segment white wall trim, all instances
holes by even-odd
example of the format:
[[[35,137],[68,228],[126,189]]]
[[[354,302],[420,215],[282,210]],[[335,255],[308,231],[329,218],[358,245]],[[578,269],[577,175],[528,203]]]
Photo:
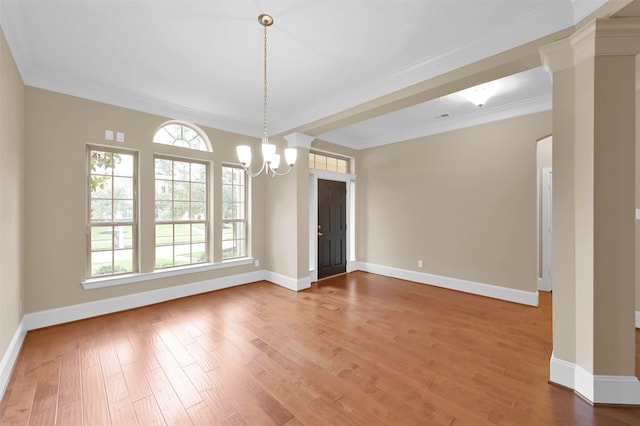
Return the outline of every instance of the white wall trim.
[[[96,278],[88,279],[82,282],[82,286],[86,290],[101,288],[138,282],[189,274],[227,268],[230,268],[254,263],[254,258],[243,258],[241,259],[235,259],[219,263],[210,263],[190,265],[157,270],[149,273],[139,273],[123,275],[117,275],[104,278]]]
[[[364,271],[364,266],[363,262],[355,261],[348,261],[346,267],[346,272],[349,273],[360,270]]]
[[[27,331],[116,312],[222,289],[264,280],[268,281],[294,291],[299,291],[310,287],[310,278],[293,279],[264,269],[252,272],[213,279],[134,294],[95,301],[42,311],[25,314],[0,362],[0,400],[3,396],[10,379],[12,370],[24,340]]]
[[[635,326],[636,328],[640,328],[640,311],[636,311],[635,314]]]
[[[617,404],[640,405],[640,382],[636,376],[619,376],[593,375],[594,387],[594,398],[593,402],[597,404]]]
[[[10,379],[14,364],[17,358],[26,334],[26,330],[24,324],[24,318],[20,323],[9,345],[0,362],[0,399],[2,399],[5,391]]]
[[[589,372],[580,366],[574,364],[557,358],[552,354],[550,362],[550,381],[559,385],[572,389],[590,402],[596,404],[611,404],[640,405],[640,382],[636,376],[622,376],[594,375]]]
[[[116,312],[184,297],[221,289],[263,280],[265,279],[265,271],[261,270],[252,272],[213,279],[138,293],[69,306],[26,314],[23,318],[26,330],[30,330]]]
[[[293,291],[299,291],[310,288],[311,284],[311,279],[308,277],[297,279],[289,277],[269,271],[265,271],[265,279],[273,283]]]
[[[349,267],[381,275],[395,277],[411,281],[488,297],[533,306],[538,306],[538,294],[536,290],[531,292],[483,283],[413,271],[362,262],[352,262]]]
[[[555,358],[553,352],[550,361],[550,382],[572,389],[576,388],[575,387],[575,364],[565,361],[561,359]]]

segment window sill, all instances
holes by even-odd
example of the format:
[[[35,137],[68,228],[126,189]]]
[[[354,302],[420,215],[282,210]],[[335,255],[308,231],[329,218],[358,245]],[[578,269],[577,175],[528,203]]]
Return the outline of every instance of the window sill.
[[[120,285],[157,279],[190,274],[251,264],[254,260],[251,258],[243,258],[221,262],[223,263],[209,263],[162,269],[147,273],[138,273],[101,278],[93,278],[85,280],[81,284],[85,290],[89,290]]]

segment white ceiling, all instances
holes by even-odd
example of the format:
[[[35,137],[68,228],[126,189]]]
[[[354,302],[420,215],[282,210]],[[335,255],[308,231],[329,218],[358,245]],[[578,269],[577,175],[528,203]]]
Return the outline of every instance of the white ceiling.
[[[262,134],[262,67],[263,29],[256,19],[260,13],[270,13],[276,22],[268,29],[269,134],[285,134],[304,125],[571,26],[606,2],[602,0],[277,0],[200,0],[196,1],[112,0],[0,0],[0,21],[25,84],[257,137]],[[503,79],[495,95],[480,109],[455,94],[318,135],[322,139],[359,149],[453,129],[467,125],[550,108],[551,90],[550,76],[540,67]]]

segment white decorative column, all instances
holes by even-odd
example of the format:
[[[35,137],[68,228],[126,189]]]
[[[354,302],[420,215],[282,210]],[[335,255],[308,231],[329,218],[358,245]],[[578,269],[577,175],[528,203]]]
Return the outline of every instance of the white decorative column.
[[[553,246],[554,260],[554,352],[551,362],[550,381],[572,388],[594,404],[640,404],[640,383],[635,375],[635,122],[635,57],[640,51],[640,20],[636,18],[597,19],[567,39],[540,49],[543,59],[554,70],[554,150],[553,157],[554,177]]]

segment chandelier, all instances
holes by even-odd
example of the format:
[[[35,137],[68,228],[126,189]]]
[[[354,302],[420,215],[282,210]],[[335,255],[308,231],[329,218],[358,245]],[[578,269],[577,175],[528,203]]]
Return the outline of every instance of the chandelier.
[[[288,167],[286,171],[279,171],[281,157],[276,152],[276,146],[270,143],[268,137],[267,114],[267,32],[267,28],[273,24],[274,20],[269,14],[262,14],[258,16],[258,21],[264,28],[264,77],[263,81],[264,85],[263,96],[263,132],[261,148],[263,160],[261,168],[256,172],[251,171],[250,167],[252,158],[251,147],[247,145],[241,145],[236,147],[237,157],[243,168],[249,177],[255,177],[263,173],[271,177],[276,176],[282,176],[288,174],[292,169],[296,161],[297,153],[296,148],[288,148],[284,150],[285,161]]]

